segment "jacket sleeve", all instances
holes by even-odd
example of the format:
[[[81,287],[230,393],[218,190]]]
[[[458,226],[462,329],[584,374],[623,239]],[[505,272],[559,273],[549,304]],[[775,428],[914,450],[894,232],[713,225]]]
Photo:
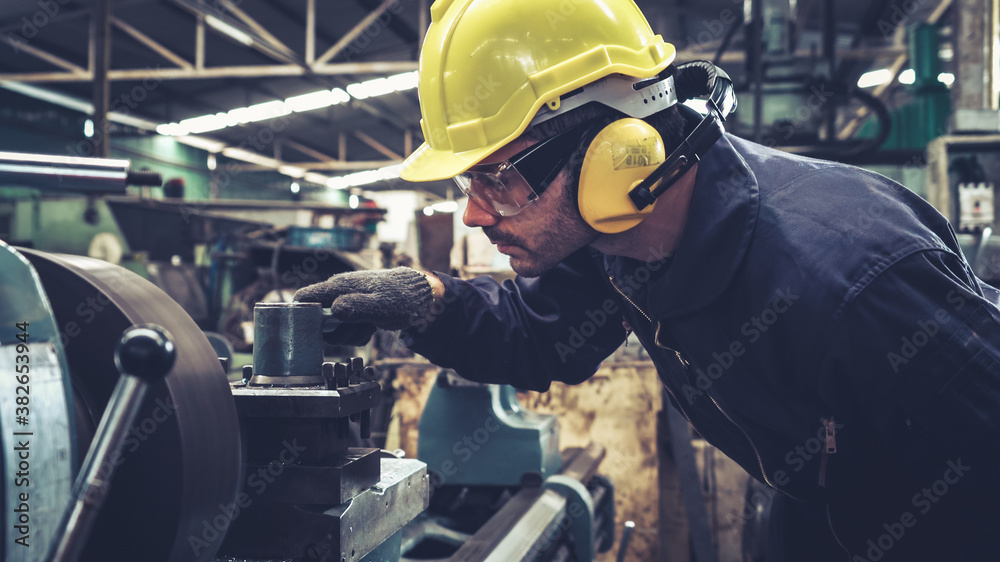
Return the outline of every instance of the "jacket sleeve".
[[[842,375],[849,379],[854,394],[882,444],[918,478],[929,484],[940,478],[952,461],[970,467],[964,489],[997,492],[1000,454],[1000,313],[997,290],[978,281],[958,254],[942,250],[924,250],[900,259],[873,278],[844,309],[834,345],[841,345]]]
[[[602,360],[612,353],[625,339],[620,307],[603,278],[604,272],[585,248],[574,254],[553,269],[536,278],[518,278],[500,283],[486,275],[465,281],[438,274],[446,288],[445,297],[432,308],[429,316],[403,331],[401,338],[410,348],[440,366],[454,369],[462,377],[479,382],[509,384],[521,389],[545,391],[553,380],[576,384],[592,376]]]

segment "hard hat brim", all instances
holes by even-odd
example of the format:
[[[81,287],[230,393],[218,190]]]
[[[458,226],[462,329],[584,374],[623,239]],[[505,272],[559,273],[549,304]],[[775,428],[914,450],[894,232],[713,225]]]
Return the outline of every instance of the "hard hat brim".
[[[414,182],[423,182],[450,179],[465,171],[499,148],[499,146],[490,145],[482,148],[459,153],[443,150],[436,150],[432,148],[425,142],[418,147],[401,165],[400,176],[403,180]]]

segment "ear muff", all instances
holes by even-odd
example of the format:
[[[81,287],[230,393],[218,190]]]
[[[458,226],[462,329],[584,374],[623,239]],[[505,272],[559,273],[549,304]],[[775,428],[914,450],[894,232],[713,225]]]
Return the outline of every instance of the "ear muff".
[[[708,61],[694,61],[677,66],[673,73],[678,103],[693,98],[706,99],[708,112],[701,121],[670,155],[666,155],[662,139],[657,131],[643,120],[629,117],[611,123],[599,132],[588,148],[580,174],[578,200],[580,214],[588,224],[599,232],[611,234],[623,232],[639,224],[652,210],[658,197],[677,182],[724,134],[723,122],[737,107],[731,79],[725,72]]]
[[[581,216],[594,229],[603,233],[620,233],[637,225],[653,210],[654,204],[638,211],[628,195],[629,191],[654,171],[666,158],[665,147],[660,134],[650,125],[642,120],[634,118],[624,118],[611,123],[601,130],[590,144],[583,161],[578,188],[578,203]]]

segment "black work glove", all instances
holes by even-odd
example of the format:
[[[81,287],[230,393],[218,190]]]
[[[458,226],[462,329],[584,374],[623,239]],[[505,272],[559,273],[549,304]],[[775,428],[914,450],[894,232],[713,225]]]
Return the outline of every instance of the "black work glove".
[[[428,312],[433,301],[433,293],[430,283],[424,275],[411,268],[399,267],[390,270],[358,271],[335,275],[326,281],[299,289],[294,296],[294,300],[302,302],[318,302],[331,310],[332,316],[345,323],[373,325],[386,330],[399,330],[411,326],[414,320],[424,317]]]

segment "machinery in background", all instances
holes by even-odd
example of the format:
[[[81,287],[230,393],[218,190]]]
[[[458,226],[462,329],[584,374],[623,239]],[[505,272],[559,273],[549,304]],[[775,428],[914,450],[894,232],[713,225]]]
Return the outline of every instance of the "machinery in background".
[[[263,305],[256,319],[258,351],[244,381],[230,386],[215,351],[188,315],[162,291],[130,271],[98,260],[15,249],[0,242],[0,352],[6,365],[22,364],[18,357],[30,355],[30,369],[20,378],[0,377],[2,387],[3,496],[4,560],[38,561],[55,541],[73,542],[81,560],[214,560],[216,555],[318,561],[390,561],[398,558],[402,526],[427,506],[428,482],[423,462],[348,446],[350,420],[356,421],[362,435],[370,430],[370,411],[382,395],[359,359],[349,365],[323,363],[319,304]],[[177,361],[166,377],[152,381],[131,422],[111,405],[129,391],[114,362],[116,345],[124,332],[135,324],[155,324],[171,335]],[[63,535],[55,536],[67,507],[75,505],[71,486],[76,479],[76,490],[106,497],[89,533],[71,518]],[[81,457],[109,428],[123,439],[88,462],[87,480],[81,480]],[[78,314],[80,304],[100,304],[90,323]],[[31,455],[17,457],[19,445]]]
[[[175,299],[203,331],[216,333],[214,341],[230,351],[226,354],[247,361],[253,344],[253,306],[259,301],[290,302],[296,288],[324,280],[333,274],[376,266],[377,256],[362,256],[375,224],[386,215],[383,209],[365,207],[354,209],[318,203],[222,200],[198,201],[172,197],[148,199],[126,196],[126,185],[160,185],[158,174],[132,171],[128,161],[26,154],[0,153],[0,185],[8,198],[0,200],[0,237],[18,246],[93,257],[119,264],[150,281]],[[355,353],[355,349],[327,349],[332,354],[345,357]],[[165,188],[164,195],[183,195]]]
[[[5,448],[0,469],[4,561],[78,560],[209,561],[217,555],[327,562],[391,561],[398,558],[402,526],[426,507],[428,490],[424,463],[353,446],[370,430],[371,410],[383,396],[377,382],[359,380],[368,373],[359,357],[349,364],[324,362],[319,304],[262,304],[252,335],[257,349],[245,380],[231,386],[226,377],[227,365],[185,308],[146,278],[160,263],[176,267],[176,252],[192,251],[191,243],[260,230],[260,223],[216,216],[192,206],[168,208],[141,200],[131,209],[141,208],[124,229],[143,231],[165,225],[162,235],[130,240],[169,262],[149,261],[136,273],[106,261],[12,247],[0,241],[0,357],[4,366],[19,366],[17,376],[0,377],[0,440]],[[0,181],[29,187],[89,193],[124,193],[126,182],[160,180],[128,173],[128,162],[16,155],[0,160]],[[158,335],[117,348],[123,334],[137,324],[156,326],[142,331]],[[196,276],[181,276],[181,283],[164,283],[167,288],[196,291]],[[280,252],[272,248],[267,261],[274,273]],[[131,202],[117,199],[114,204],[126,209]]]
[[[595,473],[606,452],[599,444],[559,452],[556,417],[522,410],[512,387],[471,383],[443,370],[439,375],[420,419],[418,457],[429,466],[433,491],[428,510],[404,529],[402,552],[403,560],[443,560],[468,562],[481,560],[526,561],[572,560],[580,562],[594,561],[596,553],[609,551],[614,541],[614,497],[611,481]]]
[[[927,162],[928,181],[927,198],[955,227],[959,242],[976,275],[993,286],[1000,286],[1000,242],[992,235],[996,226],[995,197],[995,180],[1000,177],[1000,135],[967,134],[940,136],[927,146]]]

